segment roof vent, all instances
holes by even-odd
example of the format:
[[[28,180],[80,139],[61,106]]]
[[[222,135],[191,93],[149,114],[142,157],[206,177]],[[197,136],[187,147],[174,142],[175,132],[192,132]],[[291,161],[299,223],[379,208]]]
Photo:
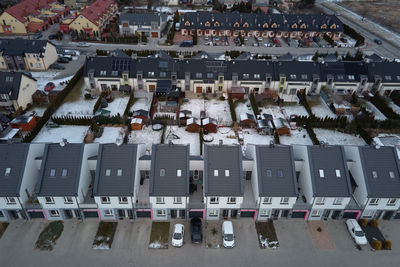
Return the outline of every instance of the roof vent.
[[[380,147],[380,144],[375,144],[375,147],[376,149],[380,149],[381,145]]]
[[[275,146],[274,140],[270,140],[269,147],[272,148]]]
[[[223,140],[219,140],[219,145],[222,146],[223,144]]]
[[[173,145],[172,140],[169,140],[168,145],[171,147]]]
[[[116,138],[115,144],[118,146],[122,145],[123,141],[122,138],[118,137],[119,138]]]
[[[67,139],[63,138],[62,139],[60,143],[60,146],[63,147],[64,147],[68,144]]]

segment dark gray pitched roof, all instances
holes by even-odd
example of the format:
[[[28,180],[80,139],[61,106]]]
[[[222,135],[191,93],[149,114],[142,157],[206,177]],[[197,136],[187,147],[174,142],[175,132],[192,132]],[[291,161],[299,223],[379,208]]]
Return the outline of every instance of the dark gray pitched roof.
[[[19,72],[0,72],[0,94],[7,94],[11,100],[17,100],[19,95],[20,87],[22,76],[23,75],[33,80],[36,80],[31,77],[30,77],[23,73]]]
[[[369,81],[374,83],[377,79],[381,79],[382,82],[391,83],[400,83],[400,63],[394,62],[373,62],[367,65],[368,69]]]
[[[314,77],[321,77],[321,72],[319,64],[315,62],[310,62],[288,61],[280,61],[275,63],[275,75],[274,79],[279,80],[281,75],[285,75],[287,81],[312,81]]]
[[[150,185],[149,192],[150,196],[185,196],[189,194],[189,145],[163,144],[160,144],[152,146],[152,156],[150,178]],[[178,178],[177,173],[178,168],[181,170],[182,176]],[[161,176],[161,172],[165,172],[165,176]]]
[[[313,196],[318,197],[347,197],[351,196],[351,188],[347,165],[345,159],[343,147],[339,146],[308,146],[308,155],[310,164],[311,178],[313,189]],[[323,170],[324,178],[320,178],[320,170]],[[336,170],[340,170],[340,177],[336,177]]]
[[[242,161],[242,156],[241,147],[237,145],[204,145],[204,192],[205,196],[243,196],[243,192]],[[214,176],[214,170],[218,170],[218,177]],[[225,170],[229,170],[229,176],[225,176]]]
[[[93,192],[95,196],[133,196],[134,192],[137,148],[137,144],[123,144],[119,146],[115,144],[101,144],[99,148],[95,179]],[[122,170],[121,176],[117,176],[118,169]],[[106,175],[106,170],[110,170],[110,176]]]
[[[3,55],[16,56],[23,56],[25,52],[26,53],[41,53],[45,52],[45,48],[47,44],[48,40],[31,40],[19,38],[14,38],[16,39],[0,39],[0,49],[3,53]]]
[[[323,76],[323,80],[326,81],[328,80],[328,76],[332,77],[334,82],[359,82],[362,75],[367,77],[368,75],[366,64],[363,62],[327,62],[321,65]],[[351,77],[354,76],[354,80],[353,77]]]
[[[256,146],[257,173],[258,179],[259,197],[293,197],[298,195],[295,166],[293,156],[293,152],[292,147],[288,146],[275,145],[273,146]]]
[[[369,197],[400,198],[400,173],[398,156],[395,147],[382,147],[378,149],[366,146],[364,147],[359,147],[359,151],[368,194]],[[377,178],[373,178],[373,171],[377,173]],[[391,178],[389,172],[393,172],[394,178]]]
[[[38,181],[35,192],[39,196],[77,196],[84,149],[84,144],[66,144],[64,147],[59,144],[47,144],[45,149]],[[67,173],[66,178],[62,176],[63,169],[67,169]],[[55,177],[51,177],[51,169],[55,170]]]
[[[165,22],[166,18],[166,15],[164,14],[142,13],[121,13],[119,17],[119,23],[121,26],[123,22],[128,22],[130,26],[131,25],[142,26],[151,26],[153,22],[154,23],[157,23],[158,26],[160,26],[160,20]]]
[[[372,55],[365,57],[368,59],[372,62],[382,62],[383,60],[384,59],[375,53],[372,54]]]
[[[25,168],[26,161],[29,149],[29,144],[19,143],[21,144],[0,144],[0,197],[6,197],[19,196],[20,187],[22,180]],[[6,177],[6,168],[11,168],[10,174]]]

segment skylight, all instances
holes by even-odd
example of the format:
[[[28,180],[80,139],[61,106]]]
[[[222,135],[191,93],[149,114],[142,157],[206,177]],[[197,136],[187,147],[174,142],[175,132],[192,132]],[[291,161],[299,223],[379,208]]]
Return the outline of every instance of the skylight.
[[[377,177],[378,179],[378,175],[376,171],[372,171],[372,177],[376,179]]]
[[[165,169],[160,169],[160,176],[165,176]]]
[[[341,173],[339,169],[336,169],[335,171],[337,179],[338,178],[340,178],[341,177]]]
[[[319,169],[319,174],[320,178],[324,178],[325,177],[324,174],[324,170],[323,169]]]
[[[6,168],[5,172],[5,176],[10,176],[11,170],[11,168]]]
[[[393,171],[389,171],[389,175],[391,179],[394,179],[395,177],[395,173]]]
[[[68,172],[67,169],[63,169],[62,172],[62,176],[65,177],[66,177]]]
[[[228,177],[230,176],[230,171],[229,170],[225,170],[225,176]]]
[[[279,170],[277,171],[278,177],[283,177],[283,171],[282,170]]]
[[[182,176],[182,170],[181,169],[177,169],[177,176],[180,177]]]
[[[122,176],[122,169],[118,169],[117,172],[117,176]]]
[[[218,170],[214,170],[214,176],[216,176],[217,178],[218,174]]]
[[[272,171],[268,169],[266,171],[267,177],[272,177]]]
[[[106,169],[105,174],[106,176],[110,176],[111,174],[111,169]]]
[[[56,170],[55,169],[51,169],[50,172],[50,177],[55,177],[56,173]]]

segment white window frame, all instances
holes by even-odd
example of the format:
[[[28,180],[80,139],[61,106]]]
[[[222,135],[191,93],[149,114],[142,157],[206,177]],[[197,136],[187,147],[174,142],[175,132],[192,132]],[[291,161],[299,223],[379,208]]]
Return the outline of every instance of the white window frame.
[[[390,198],[387,203],[387,206],[395,206],[397,202],[397,199],[395,198]]]
[[[375,212],[375,210],[368,210],[364,211],[363,217],[366,218],[372,218],[374,216]]]
[[[325,197],[317,197],[315,200],[315,204],[318,205],[324,205],[325,203]]]
[[[312,210],[311,215],[311,217],[320,217],[321,215],[321,210]]]
[[[156,197],[156,204],[165,204],[165,200],[164,197]]]
[[[103,212],[105,217],[115,216],[114,215],[114,213],[112,209],[105,209]]]
[[[334,205],[342,205],[343,201],[343,198],[342,197],[338,197],[334,199],[333,204]]]
[[[174,204],[182,204],[182,197],[174,197]]]
[[[227,204],[236,204],[236,197],[228,197]]]
[[[64,197],[64,204],[73,204],[73,198],[71,197]]]
[[[272,210],[264,209],[260,211],[260,217],[270,217],[271,211]]]
[[[380,200],[379,198],[371,198],[368,204],[374,206],[378,205]]]
[[[103,197],[105,196],[101,197],[101,203],[104,204],[110,204],[111,203],[110,198],[111,197]]]
[[[156,215],[159,216],[165,217],[166,215],[166,210],[164,209],[160,209],[162,210],[158,210],[156,211]]]
[[[4,198],[6,199],[6,204],[9,205],[15,205],[16,203],[16,199],[13,197],[8,197]]]
[[[50,217],[60,217],[60,214],[58,210],[49,210]]]
[[[210,197],[210,204],[218,204],[219,202],[219,197]],[[213,200],[214,198],[214,202]]]
[[[213,217],[217,217],[219,215],[219,211],[215,209],[211,209],[213,210],[209,210],[208,215],[208,216]]]
[[[281,197],[280,202],[281,205],[288,205],[289,203],[289,197]]]
[[[272,204],[272,199],[274,198],[270,197],[264,197],[263,202],[263,204],[267,204],[268,205]]]
[[[55,204],[55,201],[53,197],[45,197],[45,203],[48,204]]]
[[[128,197],[119,197],[119,203],[122,204],[128,204]]]

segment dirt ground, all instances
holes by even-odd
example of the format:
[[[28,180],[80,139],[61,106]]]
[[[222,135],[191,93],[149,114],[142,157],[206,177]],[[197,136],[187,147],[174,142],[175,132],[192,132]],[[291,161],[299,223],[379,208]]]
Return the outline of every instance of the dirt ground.
[[[330,250],[335,249],[335,246],[329,234],[326,226],[324,222],[322,221],[308,221],[307,224],[309,228],[310,233],[316,249],[321,250]]]
[[[220,221],[206,221],[204,229],[204,233],[203,231],[206,247],[207,248],[221,248],[222,246],[222,239],[221,235],[222,235],[221,231],[222,227],[222,222]]]
[[[400,1],[396,0],[382,0],[378,1],[372,0],[360,0],[356,1],[350,1],[336,2],[339,4],[351,10],[356,13],[384,26],[391,29],[396,32],[400,34],[400,18],[399,13],[400,5]]]

